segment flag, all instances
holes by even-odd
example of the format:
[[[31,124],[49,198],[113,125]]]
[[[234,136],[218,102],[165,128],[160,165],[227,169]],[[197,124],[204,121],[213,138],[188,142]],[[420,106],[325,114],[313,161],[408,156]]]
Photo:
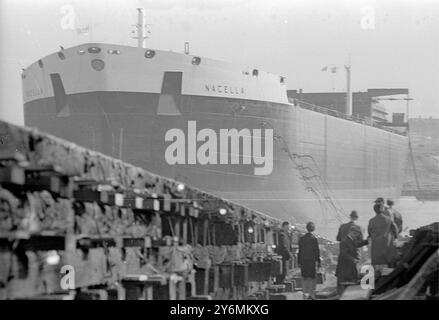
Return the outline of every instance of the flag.
[[[328,67],[326,66],[321,69],[322,72],[327,71]]]

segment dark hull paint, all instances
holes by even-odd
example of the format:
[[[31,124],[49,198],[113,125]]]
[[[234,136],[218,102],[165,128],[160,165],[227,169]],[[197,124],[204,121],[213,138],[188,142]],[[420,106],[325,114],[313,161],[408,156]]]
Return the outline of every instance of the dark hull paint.
[[[397,198],[400,194],[407,153],[406,138],[385,131],[295,107],[290,105],[255,101],[195,96],[180,96],[176,106],[180,115],[163,115],[159,94],[123,92],[93,92],[67,96],[68,107],[56,109],[54,97],[25,103],[25,124],[142,167],[154,173],[173,178],[236,201],[273,216],[302,223],[312,220],[317,223],[318,233],[333,238],[338,225],[346,216],[333,210],[330,201],[320,200],[310,188],[319,190],[322,198],[326,192],[335,198],[336,206],[343,207],[345,213],[352,209],[357,209],[365,220],[371,217],[372,198],[379,196]],[[278,137],[274,142],[274,163],[272,175],[267,176],[254,176],[253,165],[168,165],[165,160],[165,151],[170,142],[165,142],[165,132],[172,128],[179,128],[186,132],[188,120],[197,120],[197,129],[210,128],[217,132],[221,129],[258,129],[272,127]],[[288,153],[308,156],[291,160]],[[306,170],[298,170],[297,165],[302,166]],[[324,186],[323,180],[328,183],[329,188]]]

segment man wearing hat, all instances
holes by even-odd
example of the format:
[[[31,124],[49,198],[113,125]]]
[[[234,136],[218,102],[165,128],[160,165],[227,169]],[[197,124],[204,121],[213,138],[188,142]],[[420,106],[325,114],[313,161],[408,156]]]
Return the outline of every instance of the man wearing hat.
[[[380,197],[378,197],[374,202],[376,203],[374,204],[378,204],[384,206],[385,206],[385,203],[384,198]]]
[[[387,202],[387,206],[385,210],[384,214],[390,217],[393,222],[395,223],[398,228],[398,233],[401,233],[402,231],[403,225],[403,221],[402,216],[397,210],[393,208],[394,204],[394,201],[390,199],[388,199]]]
[[[358,250],[361,247],[368,244],[368,240],[363,240],[359,241],[361,236],[359,232],[361,232],[360,229],[352,228],[347,235],[340,243],[340,249],[336,271],[337,281],[337,289],[339,296],[343,293],[345,286],[350,285],[357,284],[359,279],[358,274],[357,265],[360,261],[360,256]]]
[[[359,239],[357,240],[362,241],[363,239],[363,235],[361,229],[361,228],[356,222],[358,219],[358,215],[357,211],[353,210],[350,215],[350,222],[341,225],[338,232],[336,239],[337,241],[341,242],[349,233],[352,229],[355,229],[359,232],[357,232]]]
[[[350,215],[350,222],[341,225],[337,235],[337,239],[340,243],[340,248],[336,272],[337,280],[338,294],[341,295],[346,285],[357,283],[358,279],[357,264],[360,260],[358,249],[359,248],[369,243],[367,240],[363,240],[363,236],[361,227],[355,223],[358,219],[358,215],[357,211],[353,210]]]

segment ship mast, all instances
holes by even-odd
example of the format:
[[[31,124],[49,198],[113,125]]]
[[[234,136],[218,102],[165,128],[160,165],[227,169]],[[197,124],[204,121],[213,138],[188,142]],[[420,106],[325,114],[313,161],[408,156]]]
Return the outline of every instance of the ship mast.
[[[138,21],[136,25],[135,24],[137,36],[133,38],[138,40],[138,47],[140,48],[144,48],[144,40],[147,38],[144,33],[145,33],[145,26],[146,28],[144,13],[144,9],[142,8],[137,8],[138,14]]]

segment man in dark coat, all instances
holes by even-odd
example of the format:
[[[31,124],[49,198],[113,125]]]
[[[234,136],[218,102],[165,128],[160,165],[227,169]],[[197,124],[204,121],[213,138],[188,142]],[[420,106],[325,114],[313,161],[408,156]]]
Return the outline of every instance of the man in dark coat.
[[[403,226],[403,221],[402,216],[397,210],[393,208],[394,204],[394,201],[390,199],[388,199],[387,202],[387,207],[385,210],[385,214],[389,215],[389,216],[398,228],[398,234],[402,232]]]
[[[396,237],[397,237],[398,233],[396,225],[392,222],[391,218],[384,214],[385,209],[382,204],[376,203],[374,209],[376,216],[369,221],[368,230],[369,236],[371,239],[371,262],[375,269],[376,270],[380,269],[380,266],[387,265],[392,262],[395,256],[395,250],[393,242]]]
[[[298,263],[301,269],[302,281],[302,290],[305,298],[312,297],[310,298],[315,298],[316,276],[316,267],[321,268],[319,245],[316,237],[313,233],[315,229],[315,226],[313,222],[308,222],[306,226],[308,233],[303,236],[299,239],[299,244]]]
[[[282,229],[279,235],[279,242],[277,248],[277,252],[281,257],[282,255],[282,274],[281,274],[277,277],[276,281],[278,284],[282,284],[284,282],[286,275],[288,271],[288,261],[291,260],[291,244],[289,232],[289,222],[286,221],[282,223]]]
[[[358,219],[358,215],[357,211],[353,210],[350,215],[350,222],[341,225],[338,232],[336,239],[337,241],[341,242],[349,233],[352,229],[356,229],[358,231],[359,241],[363,241],[363,236],[362,232],[361,227],[356,224],[356,222]]]
[[[344,286],[349,284],[358,282],[358,275],[357,264],[360,260],[359,257],[358,248],[368,244],[368,241],[363,239],[360,228],[353,227],[345,237],[341,240],[340,245],[340,250],[339,254],[337,267],[336,272],[338,288],[338,292],[341,296]]]

